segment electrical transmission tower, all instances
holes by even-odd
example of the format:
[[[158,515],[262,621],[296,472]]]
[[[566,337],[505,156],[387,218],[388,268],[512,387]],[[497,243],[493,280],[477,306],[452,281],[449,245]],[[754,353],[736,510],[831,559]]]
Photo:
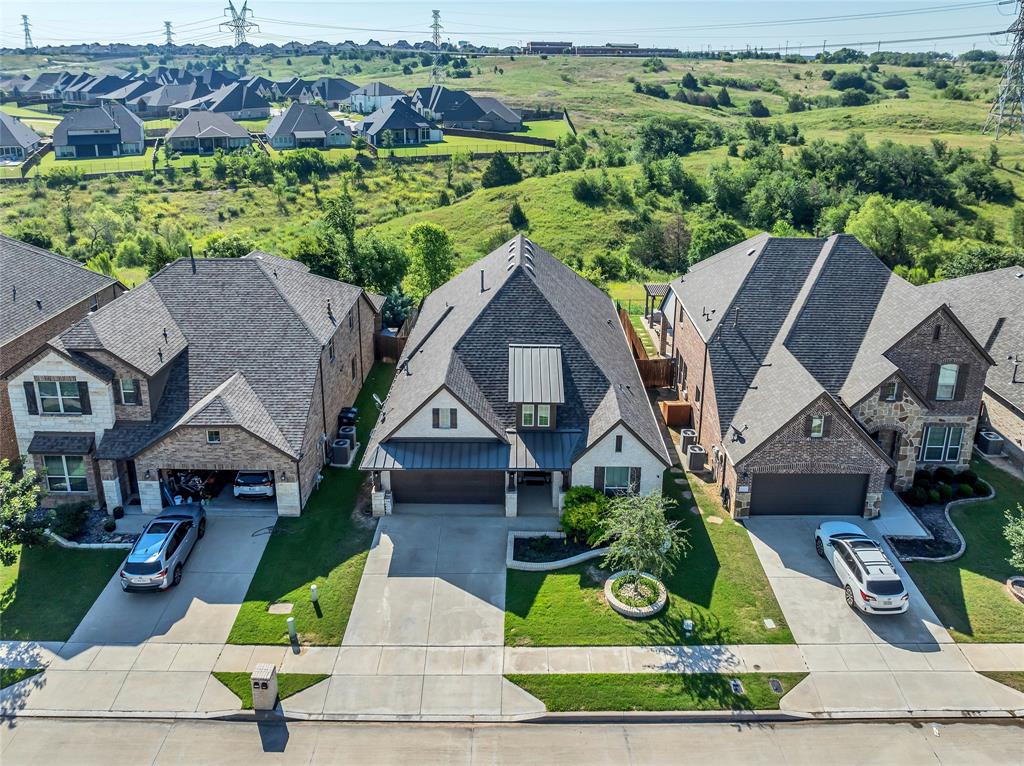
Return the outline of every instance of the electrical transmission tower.
[[[165,35],[165,44],[167,48],[171,48],[173,45],[172,21],[164,21]]]
[[[228,0],[228,7],[224,9],[224,14],[230,16],[230,20],[219,25],[221,30],[227,29],[234,32],[234,46],[238,46],[246,42],[246,34],[252,30],[260,31],[258,24],[251,21],[253,14],[252,10],[247,8],[247,0],[243,2],[240,10],[236,10],[232,0]]]
[[[21,16],[24,33],[24,49],[27,51],[35,48],[31,35],[29,19],[28,15],[23,15]]]
[[[441,32],[443,28],[440,21],[440,10],[432,10],[432,41],[436,49],[433,61],[430,78],[431,84],[437,85],[441,85],[444,79],[445,73],[444,67],[439,60],[440,56]]]
[[[994,135],[997,140],[1002,132],[1011,133],[1018,129],[1024,138],[1024,0],[1017,0],[1017,18],[1006,32],[1014,37],[1013,42],[996,98],[991,108],[984,132],[994,129]]]

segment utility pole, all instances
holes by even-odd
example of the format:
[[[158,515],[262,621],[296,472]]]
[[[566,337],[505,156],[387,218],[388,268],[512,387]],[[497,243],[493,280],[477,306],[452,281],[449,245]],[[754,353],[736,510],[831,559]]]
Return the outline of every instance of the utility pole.
[[[252,10],[247,8],[247,0],[244,1],[240,10],[236,10],[232,0],[228,0],[228,6],[224,10],[225,16],[230,16],[230,20],[219,25],[220,30],[231,30],[234,34],[234,46],[236,47],[246,42],[246,34],[252,30],[260,31],[259,25],[251,21],[253,14]]]
[[[440,21],[440,10],[432,10],[432,41],[436,49],[431,70],[430,81],[432,85],[441,85],[444,79],[444,66],[439,62],[441,39],[441,32],[443,28]]]
[[[173,45],[172,21],[164,21],[165,35],[165,45],[169,50]]]
[[[1018,17],[1006,32],[1014,37],[1011,50],[1005,64],[1004,71],[995,100],[992,106],[983,133],[992,129],[997,140],[1003,131],[1010,133],[1019,128],[1024,138],[1024,0],[1017,0]]]
[[[35,49],[35,47],[31,36],[29,19],[28,15],[21,15],[24,34],[24,48],[26,51]]]

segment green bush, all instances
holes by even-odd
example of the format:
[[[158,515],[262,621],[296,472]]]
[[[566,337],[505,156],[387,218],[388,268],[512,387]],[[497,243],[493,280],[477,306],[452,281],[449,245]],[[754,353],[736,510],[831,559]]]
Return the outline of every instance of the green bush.
[[[948,467],[942,466],[935,470],[933,475],[934,481],[952,484],[957,477],[954,471]]]
[[[940,493],[938,489],[930,489],[927,493],[928,502],[932,504],[936,504],[940,502],[941,498]]]
[[[106,518],[103,523],[103,528],[105,532],[111,533],[116,530],[116,521],[112,518]]]
[[[951,500],[954,494],[953,487],[949,484],[945,483],[939,483],[936,488],[940,496],[941,500],[945,502]]]
[[[928,470],[920,469],[914,472],[913,487],[920,487],[925,489],[929,489],[933,482],[931,474]]]
[[[607,497],[592,487],[580,486],[573,487],[566,493],[561,521],[562,527],[568,537],[581,544],[596,545],[603,534],[609,503]]]
[[[965,470],[959,474],[957,478],[962,482],[970,484],[976,488],[979,482],[979,477],[973,470]]]
[[[971,498],[975,496],[976,492],[973,486],[965,483],[960,483],[957,488],[957,493],[960,498]]]
[[[91,508],[91,502],[82,502],[61,504],[54,508],[51,513],[50,530],[67,540],[72,540],[80,533],[86,522]]]
[[[926,504],[928,497],[928,490],[919,486],[915,486],[901,494],[901,498],[911,507],[920,507]]]

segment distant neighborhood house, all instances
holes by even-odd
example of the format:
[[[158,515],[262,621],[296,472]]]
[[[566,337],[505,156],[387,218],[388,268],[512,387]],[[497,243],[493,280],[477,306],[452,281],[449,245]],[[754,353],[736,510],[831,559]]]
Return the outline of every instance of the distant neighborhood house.
[[[15,117],[5,112],[0,112],[0,161],[20,161],[40,147],[41,138],[35,131]]]
[[[145,150],[144,127],[142,120],[122,105],[111,103],[98,107],[90,108],[68,114],[54,129],[53,138],[54,151],[57,159],[76,159],[98,157],[112,157],[143,154]]]
[[[166,141],[172,150],[178,152],[193,152],[203,154],[211,153],[217,149],[229,151],[249,146],[252,140],[248,131],[225,114],[215,112],[199,111],[187,114],[166,136]]]
[[[416,112],[411,106],[408,97],[390,103],[367,116],[361,124],[360,133],[375,147],[412,145],[443,141],[443,134],[437,124]]]
[[[419,88],[414,92],[411,103],[414,109],[426,117],[441,122],[444,127],[486,131],[505,132],[522,130],[522,117],[498,99],[492,97],[474,96],[464,91],[453,90],[437,85],[431,87]]]
[[[352,142],[351,130],[333,117],[322,106],[293,102],[284,113],[271,119],[265,130],[266,135],[274,149],[284,149],[308,147],[324,148],[350,146]]]
[[[382,82],[372,82],[353,91],[349,97],[349,105],[356,111],[362,114],[369,114],[406,97],[405,93]]]
[[[242,82],[236,82],[224,86],[204,96],[173,105],[169,109],[169,113],[172,118],[181,119],[189,112],[202,110],[222,113],[233,119],[263,119],[270,116],[270,102],[255,89]]]

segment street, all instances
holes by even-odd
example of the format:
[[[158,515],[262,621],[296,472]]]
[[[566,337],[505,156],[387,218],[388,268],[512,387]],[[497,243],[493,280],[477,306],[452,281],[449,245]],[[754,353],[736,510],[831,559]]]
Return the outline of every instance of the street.
[[[999,764],[1024,764],[1024,727],[1018,722],[964,722],[945,724],[926,722],[732,724],[724,723],[653,724],[555,724],[457,725],[349,723],[256,723],[229,722],[41,719],[21,718],[0,728],[0,761],[6,766],[33,764],[127,766],[182,764],[402,764],[589,764],[819,764],[868,766],[872,764]]]

